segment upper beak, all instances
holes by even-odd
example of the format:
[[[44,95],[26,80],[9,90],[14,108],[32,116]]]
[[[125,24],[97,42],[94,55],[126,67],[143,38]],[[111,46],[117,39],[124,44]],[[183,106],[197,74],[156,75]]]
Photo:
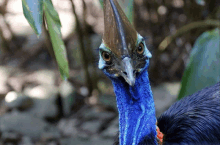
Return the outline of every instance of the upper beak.
[[[136,75],[135,74],[133,70],[133,67],[131,63],[131,59],[129,57],[125,57],[122,61],[122,65],[124,72],[121,72],[121,75],[130,86],[134,86],[135,82]]]

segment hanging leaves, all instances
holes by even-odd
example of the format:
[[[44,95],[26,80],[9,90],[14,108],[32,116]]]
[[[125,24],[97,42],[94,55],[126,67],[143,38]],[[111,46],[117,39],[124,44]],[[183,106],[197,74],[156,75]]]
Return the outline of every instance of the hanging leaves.
[[[54,8],[50,0],[45,0],[44,3],[44,7],[46,19],[47,25],[52,43],[55,54],[55,55],[59,68],[62,77],[65,81],[69,76],[69,72],[67,56],[65,46],[62,39],[61,32],[60,27],[61,29],[61,25],[58,14]]]
[[[29,23],[30,25],[38,36],[41,34],[42,30],[41,27],[42,29],[43,13],[43,0],[35,0],[33,3],[33,0],[22,0],[23,12],[23,13],[25,17]]]
[[[58,13],[57,12],[54,8],[52,3],[51,0],[35,0],[33,3],[33,0],[22,0],[23,11],[25,18],[26,18],[30,25],[38,36],[42,33],[42,29],[43,13],[45,13],[46,18],[47,26],[50,36],[54,52],[55,52],[55,56],[58,64],[62,79],[66,80],[69,76],[69,70],[65,45],[62,39],[61,30],[61,24]]]

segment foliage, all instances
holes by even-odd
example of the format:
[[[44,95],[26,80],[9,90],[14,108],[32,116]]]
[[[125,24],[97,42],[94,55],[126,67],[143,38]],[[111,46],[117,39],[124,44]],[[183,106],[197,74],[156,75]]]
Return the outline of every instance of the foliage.
[[[24,15],[28,21],[30,25],[34,30],[37,35],[40,35],[42,31],[41,26],[42,28],[43,14],[43,0],[36,0],[36,1],[34,4],[33,1],[29,0],[22,0],[23,11]]]
[[[55,53],[56,59],[58,63],[60,72],[63,79],[67,79],[68,77],[68,70],[69,72],[68,65],[67,56],[64,43],[63,42],[61,35],[61,33],[60,29],[61,25],[58,14],[54,8],[51,2],[51,1],[47,0],[49,1],[45,1],[45,7],[44,7],[46,19],[47,20],[47,24],[51,39],[53,47]]]
[[[212,85],[220,81],[220,52],[219,48],[220,44],[219,42],[220,38],[219,33],[219,29],[217,28],[211,31],[205,32],[196,40],[196,41],[190,55],[190,61],[185,71],[182,79],[181,86],[182,86],[179,94],[178,99],[180,99],[185,96],[190,95],[200,90],[205,87]]]
[[[61,25],[60,20],[58,14],[54,8],[52,3],[51,0],[38,0],[33,3],[33,1],[31,0],[22,0],[23,12],[30,25],[34,30],[37,35],[40,35],[42,31],[41,29],[42,25],[43,17],[43,13],[45,13],[47,25],[48,31],[49,29],[50,36],[55,54],[56,59],[58,64],[62,79],[67,79],[69,76],[69,70],[67,58],[66,49],[61,36],[61,29],[60,31]]]

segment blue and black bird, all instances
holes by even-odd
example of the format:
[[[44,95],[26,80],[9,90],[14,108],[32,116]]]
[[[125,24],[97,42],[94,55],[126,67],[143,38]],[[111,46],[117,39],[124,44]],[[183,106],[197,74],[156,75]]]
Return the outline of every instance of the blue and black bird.
[[[119,138],[116,144],[125,145],[166,144],[196,144],[200,145],[207,144],[211,144],[215,145],[220,144],[220,83],[208,88],[206,88],[173,104],[170,108],[157,119],[155,115],[155,107],[147,70],[149,64],[149,60],[152,56],[148,49],[142,36],[138,34],[134,28],[130,23],[116,0],[104,0],[104,30],[103,41],[99,48],[99,53],[100,57],[99,62],[99,67],[112,81],[116,97],[119,116]]]

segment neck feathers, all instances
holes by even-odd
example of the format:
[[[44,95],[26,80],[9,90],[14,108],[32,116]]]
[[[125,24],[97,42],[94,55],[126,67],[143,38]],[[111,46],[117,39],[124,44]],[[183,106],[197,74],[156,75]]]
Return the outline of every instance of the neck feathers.
[[[119,125],[120,137],[119,137],[121,145],[136,145],[148,137],[153,139],[156,145],[156,128],[155,124],[156,122],[154,102],[147,71],[143,71],[141,74],[137,75],[136,82],[134,86],[134,87],[129,86],[123,79],[116,79],[112,78],[112,80],[115,92],[117,99],[117,103],[119,114]]]

